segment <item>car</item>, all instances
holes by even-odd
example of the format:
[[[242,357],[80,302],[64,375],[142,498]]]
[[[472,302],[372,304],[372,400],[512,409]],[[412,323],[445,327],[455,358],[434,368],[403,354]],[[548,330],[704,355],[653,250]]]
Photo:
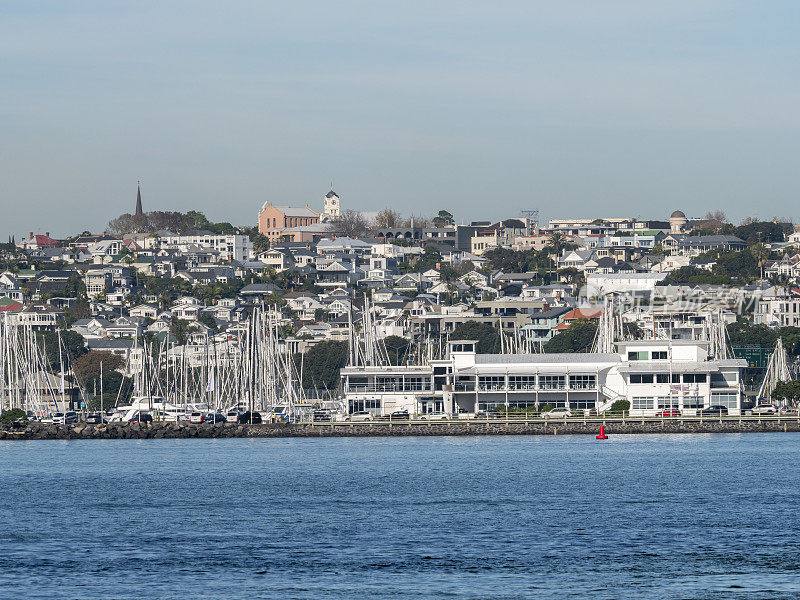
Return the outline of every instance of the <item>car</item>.
[[[779,411],[778,407],[770,404],[761,404],[754,406],[751,410],[752,414],[759,415],[763,414],[772,415],[777,414]]]
[[[367,411],[357,411],[348,416],[348,421],[359,422],[371,421],[375,419],[374,418],[373,414]]]
[[[228,422],[237,423],[239,419],[239,417],[241,413],[237,410],[231,410],[226,413],[226,421]]]
[[[565,418],[572,417],[572,413],[570,409],[566,408],[554,408],[550,410],[545,412],[540,415],[544,418]]]
[[[727,415],[728,411],[727,407],[723,406],[716,405],[701,409],[696,412],[700,416],[720,416]]]
[[[316,422],[321,421],[332,421],[332,413],[322,410],[318,410],[313,412],[312,416],[312,420]]]
[[[151,414],[144,412],[139,412],[131,418],[128,422],[132,424],[137,423],[153,423],[153,417]]]
[[[226,423],[227,421],[226,416],[220,413],[211,413],[204,416],[203,422],[206,423],[216,424],[219,423]]]
[[[443,412],[432,412],[430,413],[425,413],[419,416],[421,419],[428,420],[445,420],[449,418],[447,414]]]
[[[77,423],[79,419],[77,413],[73,411],[69,411],[65,412],[58,412],[54,413],[52,422],[55,424],[70,424]]]
[[[87,413],[85,420],[86,424],[100,424],[109,423],[104,413],[98,412],[94,412],[92,413]]]
[[[410,418],[408,410],[400,410],[392,412],[389,416],[390,420],[406,420]]]
[[[238,423],[243,424],[262,424],[263,420],[261,414],[258,412],[252,412],[248,411],[239,415],[238,419]]]
[[[677,409],[664,409],[659,411],[654,415],[657,417],[677,417],[681,416],[681,411]]]
[[[205,417],[203,413],[198,411],[192,411],[189,416],[189,422],[191,423],[198,424],[204,422]]]

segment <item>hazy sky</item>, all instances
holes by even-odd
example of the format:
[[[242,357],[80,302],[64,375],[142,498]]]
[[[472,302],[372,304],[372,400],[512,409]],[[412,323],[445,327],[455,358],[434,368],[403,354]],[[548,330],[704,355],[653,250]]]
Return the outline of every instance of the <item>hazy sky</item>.
[[[0,237],[35,230],[59,235],[102,228],[109,219],[134,208],[137,179],[141,179],[145,210],[203,210],[211,219],[254,224],[261,203],[320,206],[332,178],[344,208],[375,210],[388,206],[405,213],[429,214],[446,207],[460,220],[517,216],[522,208],[540,208],[542,218],[627,215],[662,219],[678,207],[691,216],[722,208],[735,221],[750,215],[799,217],[800,83],[800,4],[796,2],[620,0],[484,2],[438,0],[391,2],[218,2],[5,1],[0,6]]]

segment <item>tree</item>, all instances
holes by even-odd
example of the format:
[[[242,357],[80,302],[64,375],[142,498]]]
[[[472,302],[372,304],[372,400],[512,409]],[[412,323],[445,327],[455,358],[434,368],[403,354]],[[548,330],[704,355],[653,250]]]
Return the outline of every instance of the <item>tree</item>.
[[[760,278],[764,279],[764,267],[767,260],[769,258],[770,252],[762,242],[749,247],[750,252],[757,263],[760,270]]]
[[[542,350],[546,353],[577,353],[590,351],[596,336],[597,330],[597,324],[583,320],[577,320],[570,325],[569,328],[559,333],[545,343]]]
[[[498,328],[488,323],[481,323],[474,321],[467,321],[460,324],[455,328],[450,337],[451,340],[472,340],[477,341],[476,350],[477,354],[491,354],[500,352],[500,340]]]
[[[190,321],[189,321],[176,318],[172,320],[170,327],[170,334],[175,340],[178,345],[185,345],[189,334],[191,332],[192,326]]]
[[[777,340],[777,333],[772,329],[766,325],[760,324],[754,324],[741,320],[727,325],[726,330],[731,347],[746,347],[773,348]]]
[[[778,335],[781,339],[785,349],[790,356],[800,356],[800,328],[793,326],[783,326],[778,331]]]
[[[724,227],[728,222],[727,218],[724,212],[720,210],[706,212],[704,220],[703,228],[710,230],[714,233],[720,233]]]
[[[369,229],[368,224],[362,213],[352,210],[344,210],[340,216],[333,220],[333,231],[336,235],[356,238],[365,235]]]
[[[389,208],[386,208],[379,212],[375,217],[374,224],[376,229],[395,228],[399,227],[402,220],[402,217],[400,213]]]
[[[455,223],[453,215],[449,212],[445,210],[440,210],[437,215],[432,220],[434,227],[440,228],[454,225]]]
[[[800,380],[793,380],[791,381],[782,381],[778,382],[771,395],[772,398],[779,400],[785,400],[788,404],[795,405],[800,397]]]
[[[101,368],[101,362],[103,372],[110,372],[122,367],[125,363],[124,359],[117,355],[110,352],[102,351],[91,351],[76,359],[72,364],[73,370],[78,378],[79,383],[85,388],[89,389],[89,385],[93,379],[99,379]]]
[[[324,341],[315,345],[303,355],[296,354],[294,358],[298,373],[302,368],[302,387],[309,389],[314,388],[332,390],[338,388],[340,369],[347,364],[348,356],[348,343],[337,341]]]
[[[52,331],[40,331],[36,332],[36,336],[39,343],[45,352],[45,356],[50,367],[57,370],[63,362],[65,366],[87,352],[84,345],[84,340],[82,336],[76,332],[66,330],[61,332],[59,346],[59,333]]]
[[[393,336],[388,336],[382,340],[388,356],[391,365],[402,365],[406,363],[409,354],[413,343],[409,339],[399,336],[391,335]]]
[[[215,334],[219,329],[216,321],[212,314],[206,312],[202,312],[199,314],[198,321],[205,325]]]

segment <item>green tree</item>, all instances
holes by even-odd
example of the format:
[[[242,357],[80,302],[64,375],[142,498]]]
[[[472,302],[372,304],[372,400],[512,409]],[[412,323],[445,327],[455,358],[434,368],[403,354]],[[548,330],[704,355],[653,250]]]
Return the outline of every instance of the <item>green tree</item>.
[[[796,405],[800,396],[800,380],[779,381],[771,395],[773,399],[780,400],[784,400],[789,404]]]
[[[409,354],[412,346],[411,340],[400,336],[396,336],[388,336],[382,340],[388,356],[391,365],[402,365],[406,363]]]
[[[178,345],[184,345],[192,328],[190,320],[189,321],[176,318],[172,320],[170,327],[170,334]]]
[[[449,212],[445,210],[440,210],[437,215],[432,220],[434,227],[440,228],[454,225],[455,223],[453,215]]]
[[[590,351],[596,336],[597,328],[597,324],[587,321],[579,320],[572,323],[569,328],[556,335],[545,343],[543,347],[544,352],[549,353],[573,353],[586,352]]]
[[[52,331],[39,331],[35,333],[40,345],[44,350],[46,358],[50,368],[57,369],[63,361],[65,366],[86,353],[83,337],[76,332],[66,330],[60,332],[60,338],[61,342],[59,346],[59,333]]]
[[[123,358],[110,352],[102,351],[90,351],[77,359],[72,364],[73,370],[78,378],[78,382],[86,389],[89,389],[89,385],[93,379],[99,380],[101,369],[101,362],[103,372],[110,372],[122,367],[125,362]]]
[[[460,324],[455,328],[450,337],[451,340],[472,340],[477,341],[476,350],[477,354],[491,354],[500,352],[500,341],[499,332],[497,328],[491,324],[472,321],[467,321]]]
[[[731,347],[746,347],[773,348],[777,340],[777,332],[765,325],[761,324],[753,324],[744,320],[740,320],[726,326],[726,330]]]
[[[296,354],[294,358],[298,373],[302,368],[302,384],[304,388],[311,389],[311,388],[332,390],[338,388],[340,369],[347,364],[348,356],[348,343],[337,341],[326,341],[316,344],[303,355]]]

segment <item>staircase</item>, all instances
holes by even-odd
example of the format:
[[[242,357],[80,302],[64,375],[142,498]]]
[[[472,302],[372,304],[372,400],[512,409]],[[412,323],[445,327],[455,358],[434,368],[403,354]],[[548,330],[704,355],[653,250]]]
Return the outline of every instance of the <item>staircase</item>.
[[[611,389],[606,386],[601,386],[600,391],[602,395],[608,400],[599,406],[597,410],[598,413],[602,413],[610,409],[614,402],[618,400],[627,400],[626,396],[615,391]]]

